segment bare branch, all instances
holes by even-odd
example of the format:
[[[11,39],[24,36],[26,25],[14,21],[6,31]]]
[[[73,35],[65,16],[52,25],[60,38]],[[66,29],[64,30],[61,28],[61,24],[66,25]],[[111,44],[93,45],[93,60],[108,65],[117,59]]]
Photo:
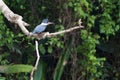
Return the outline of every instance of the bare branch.
[[[38,40],[46,38],[48,38],[59,35],[60,34],[67,33],[72,31],[78,29],[84,28],[85,27],[81,25],[82,23],[80,18],[78,22],[79,26],[77,26],[70,28],[66,30],[64,30],[57,32],[52,33],[46,32],[38,34],[32,34],[31,32],[31,36],[33,36],[37,38]]]
[[[77,26],[70,28],[66,30],[61,31],[53,33],[46,32],[38,34],[34,34],[28,31],[25,26],[29,26],[30,25],[21,19],[23,19],[22,16],[21,16],[17,14],[16,14],[9,9],[7,5],[2,1],[4,0],[0,0],[0,9],[5,17],[8,18],[6,19],[12,23],[14,23],[18,25],[24,34],[30,37],[34,37],[39,40],[42,39],[46,38],[47,36],[49,38],[57,35],[70,32],[74,30],[84,28],[84,26],[81,26],[82,21],[81,20],[80,18],[78,25],[79,23],[79,26]],[[37,58],[35,66],[32,70],[30,78],[32,78],[29,80],[33,80],[33,75],[35,71],[37,68],[40,57],[38,49],[38,43],[39,42],[35,41],[36,45],[36,50]]]
[[[29,26],[30,25],[22,20],[22,16],[21,16],[17,14],[16,14],[9,9],[7,5],[2,1],[4,0],[0,0],[0,8],[3,14],[7,19],[9,21],[12,23],[14,23],[18,25],[19,25],[19,26],[24,34],[27,35],[29,35],[29,31],[27,30],[25,26]]]
[[[76,29],[82,28],[84,26],[79,27],[81,26],[77,26],[75,27],[69,28],[69,29],[57,32],[48,34],[47,36],[46,34],[46,37],[50,37],[55,36],[61,34],[70,32]]]
[[[29,36],[31,37],[34,37],[39,40],[41,39],[53,37],[58,35],[61,34],[70,32],[74,30],[83,28],[85,27],[80,25],[78,26],[77,26],[64,30],[57,32],[52,33],[46,32],[45,32],[38,34],[33,34],[31,32]]]
[[[0,8],[2,11],[2,12],[4,15],[8,20],[9,21],[12,23],[14,23],[18,25],[24,34],[30,37],[35,37],[35,38],[40,40],[41,39],[48,37],[52,37],[57,35],[65,33],[70,32],[76,29],[83,28],[83,26],[81,26],[81,22],[82,23],[80,18],[78,25],[79,23],[79,26],[73,27],[66,30],[61,31],[53,33],[49,33],[49,32],[38,34],[34,34],[28,31],[25,26],[29,26],[30,25],[22,20],[22,16],[19,15],[14,13],[14,12],[11,11],[3,1],[4,0],[0,0]]]
[[[32,70],[31,72],[30,79],[31,80],[33,80],[33,75],[35,71],[37,68],[40,58],[38,46],[38,41],[36,39],[35,43],[36,45],[36,49],[37,59],[35,65]]]

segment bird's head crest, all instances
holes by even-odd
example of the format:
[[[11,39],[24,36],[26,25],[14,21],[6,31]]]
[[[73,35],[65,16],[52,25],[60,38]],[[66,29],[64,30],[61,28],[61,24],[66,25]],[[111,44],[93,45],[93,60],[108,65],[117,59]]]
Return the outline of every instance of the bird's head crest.
[[[50,21],[48,19],[44,19],[43,18],[42,23],[48,23]]]

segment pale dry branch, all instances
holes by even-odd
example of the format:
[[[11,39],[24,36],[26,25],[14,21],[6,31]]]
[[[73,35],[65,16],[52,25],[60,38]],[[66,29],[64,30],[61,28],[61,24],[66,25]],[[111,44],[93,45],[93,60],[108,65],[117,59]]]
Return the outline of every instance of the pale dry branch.
[[[29,35],[29,31],[27,30],[25,26],[29,26],[30,25],[22,20],[22,16],[21,16],[17,14],[16,14],[9,9],[7,5],[2,1],[4,0],[0,0],[0,9],[5,17],[8,18],[6,19],[12,23],[16,23],[15,24],[19,25],[19,26],[24,34],[27,35]]]
[[[31,32],[29,36],[31,37],[34,37],[39,40],[41,39],[53,37],[58,35],[70,32],[74,30],[83,28],[85,27],[80,25],[78,26],[77,26],[64,30],[52,33],[46,32],[45,32],[38,34],[33,34]]]
[[[81,19],[80,18],[78,22],[79,26],[77,26],[64,30],[57,32],[51,33],[47,32],[41,33],[37,35],[38,34],[34,34],[34,36],[36,36],[38,40],[46,38],[48,38],[59,35],[60,34],[67,33],[72,31],[78,29],[84,28],[85,27],[81,25],[82,23]]]
[[[10,22],[18,25],[24,34],[30,37],[34,37],[39,40],[41,39],[53,37],[58,35],[61,34],[70,32],[74,30],[83,28],[85,27],[81,25],[82,22],[80,18],[78,25],[79,24],[78,26],[73,27],[66,30],[64,30],[57,32],[52,33],[46,32],[38,34],[34,34],[30,32],[26,29],[27,28],[25,27],[30,25],[21,19],[23,19],[23,17],[19,15],[14,13],[14,12],[10,10],[8,6],[2,1],[4,0],[0,0],[0,9],[5,17],[6,17],[9,22],[10,20]],[[38,48],[38,43],[36,40],[35,44],[36,42],[36,50],[37,58],[35,66],[32,70],[30,78],[30,80],[33,80],[33,75],[35,71],[37,68],[38,63],[40,58]]]
[[[37,68],[40,58],[38,46],[38,41],[37,40],[35,41],[36,49],[37,59],[35,65],[32,70],[31,72],[30,79],[31,80],[33,80],[33,75],[35,71]]]
[[[21,16],[17,14],[16,14],[9,9],[7,5],[2,1],[4,0],[0,0],[0,8],[3,14],[7,19],[9,21],[12,23],[14,23],[18,25],[24,34],[30,37],[34,37],[39,40],[42,39],[43,39],[47,37],[51,37],[61,34],[65,33],[70,32],[76,29],[83,28],[83,26],[81,26],[81,22],[82,23],[80,18],[79,22],[79,26],[77,26],[70,28],[66,30],[61,31],[53,33],[46,32],[44,33],[38,34],[34,34],[28,31],[25,26],[29,26],[30,25],[21,19],[23,19],[22,16]]]
[[[47,36],[46,34],[46,37],[50,37],[55,36],[61,34],[70,32],[76,29],[79,29],[83,27],[81,26],[82,27],[78,26],[74,26],[76,27],[69,28],[69,29],[57,32],[48,34]]]

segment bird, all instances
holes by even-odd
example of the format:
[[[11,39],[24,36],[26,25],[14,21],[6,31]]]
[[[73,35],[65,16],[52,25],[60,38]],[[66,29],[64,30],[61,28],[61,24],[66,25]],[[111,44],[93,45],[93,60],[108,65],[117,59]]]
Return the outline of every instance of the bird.
[[[32,33],[34,34],[38,34],[44,32],[47,26],[51,24],[55,24],[53,22],[49,22],[49,20],[47,19],[43,19],[41,23],[42,24],[37,25],[34,29]]]

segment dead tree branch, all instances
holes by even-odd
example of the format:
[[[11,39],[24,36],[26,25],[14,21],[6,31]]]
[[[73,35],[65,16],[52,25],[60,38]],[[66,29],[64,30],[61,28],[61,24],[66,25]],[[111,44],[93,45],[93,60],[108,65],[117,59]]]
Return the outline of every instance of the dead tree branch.
[[[38,41],[37,40],[35,41],[36,49],[37,59],[34,67],[33,68],[31,72],[30,79],[31,80],[33,80],[33,76],[35,71],[37,68],[40,58],[38,46]]]
[[[52,33],[47,32],[39,34],[35,35],[37,34],[33,34],[35,37],[36,35],[36,37],[39,41],[41,39],[53,37],[58,35],[61,34],[70,32],[74,30],[83,28],[83,26],[77,26],[70,28],[66,30],[61,31]]]
[[[5,17],[8,18],[6,19],[12,23],[16,23],[15,24],[19,25],[19,26],[24,34],[29,35],[29,31],[25,28],[25,26],[29,26],[30,25],[22,20],[22,16],[21,16],[17,14],[16,14],[9,9],[7,5],[2,1],[4,0],[0,0],[0,9]]]
[[[83,26],[81,26],[81,20],[78,22],[80,23],[79,26],[73,27],[69,29],[57,32],[53,33],[49,33],[49,32],[38,34],[34,34],[30,32],[26,29],[27,28],[25,27],[30,25],[21,19],[23,19],[22,16],[21,16],[17,14],[16,14],[9,9],[7,5],[2,1],[4,0],[0,0],[0,8],[3,14],[7,19],[9,21],[12,23],[14,23],[18,25],[24,34],[31,37],[35,37],[35,38],[40,40],[41,39],[48,37],[52,37],[57,35],[65,33],[70,32],[76,29],[83,28]]]
[[[2,1],[4,0],[0,0],[0,9],[5,17],[6,17],[9,22],[10,20],[10,22],[18,25],[24,34],[30,37],[34,37],[39,40],[42,39],[47,38],[45,37],[51,38],[49,37],[57,36],[57,35],[70,32],[74,30],[83,28],[84,27],[80,24],[82,23],[80,18],[79,23],[79,25],[68,29],[66,30],[61,31],[52,33],[47,32],[39,34],[34,34],[30,32],[26,29],[27,28],[25,27],[30,25],[21,19],[23,19],[23,17],[17,14],[16,14],[10,10],[8,6]],[[31,73],[30,80],[33,80],[33,76],[34,72],[37,68],[38,63],[40,58],[38,48],[38,43],[36,40],[35,44],[36,42],[36,48],[37,58],[35,66],[32,71]]]

